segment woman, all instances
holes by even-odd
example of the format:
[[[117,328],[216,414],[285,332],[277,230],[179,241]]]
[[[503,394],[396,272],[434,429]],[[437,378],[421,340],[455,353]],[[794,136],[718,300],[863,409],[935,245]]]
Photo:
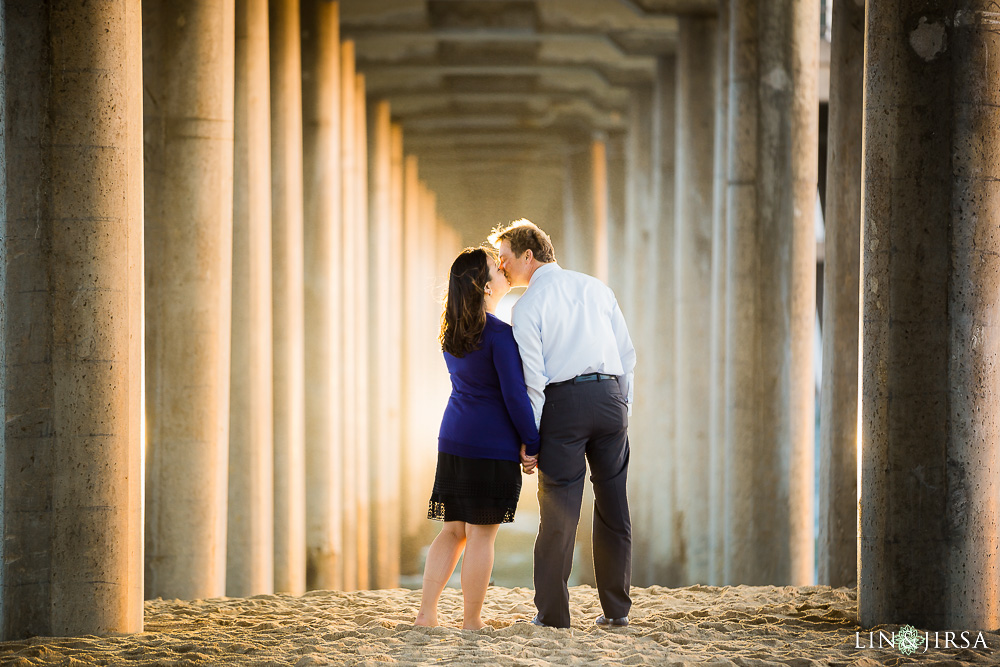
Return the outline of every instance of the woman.
[[[421,606],[414,624],[422,626],[437,626],[437,601],[465,548],[461,577],[464,604],[463,629],[475,630],[485,627],[480,614],[493,565],[494,542],[500,524],[513,521],[521,485],[519,461],[522,442],[528,456],[538,455],[539,438],[524,381],[520,356],[510,326],[494,316],[496,305],[511,287],[499,269],[492,248],[467,248],[456,259],[451,268],[440,338],[453,388],[440,428],[436,475],[427,518],[444,521],[444,526],[430,547],[425,565]]]

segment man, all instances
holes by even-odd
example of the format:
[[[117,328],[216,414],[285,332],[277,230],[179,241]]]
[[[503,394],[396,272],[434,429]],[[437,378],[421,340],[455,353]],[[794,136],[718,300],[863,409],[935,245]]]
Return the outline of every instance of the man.
[[[627,626],[630,607],[631,528],[626,489],[629,449],[627,434],[628,409],[631,404],[635,352],[613,291],[596,278],[559,267],[549,235],[523,218],[489,237],[499,251],[502,269],[512,286],[528,286],[512,311],[513,333],[522,357],[525,380],[542,443],[537,457],[520,456],[525,472],[540,471],[538,492],[541,520],[534,548],[535,625],[570,627],[568,580],[581,507],[586,464],[589,460],[594,494],[593,552],[596,581],[603,613],[595,622],[602,626]]]

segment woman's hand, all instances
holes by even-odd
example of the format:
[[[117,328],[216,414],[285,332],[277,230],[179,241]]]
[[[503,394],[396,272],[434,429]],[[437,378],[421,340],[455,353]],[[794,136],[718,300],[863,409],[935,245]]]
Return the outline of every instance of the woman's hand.
[[[526,474],[534,474],[535,468],[537,467],[538,455],[532,456],[526,455],[526,445],[521,443],[520,454],[520,458],[523,472]]]

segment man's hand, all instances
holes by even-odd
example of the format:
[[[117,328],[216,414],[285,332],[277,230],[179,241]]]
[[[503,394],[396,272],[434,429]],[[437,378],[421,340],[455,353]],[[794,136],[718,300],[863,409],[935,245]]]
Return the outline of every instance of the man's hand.
[[[522,443],[520,450],[520,458],[523,472],[526,474],[534,474],[535,468],[537,467],[538,455],[530,456],[526,455],[526,445]]]

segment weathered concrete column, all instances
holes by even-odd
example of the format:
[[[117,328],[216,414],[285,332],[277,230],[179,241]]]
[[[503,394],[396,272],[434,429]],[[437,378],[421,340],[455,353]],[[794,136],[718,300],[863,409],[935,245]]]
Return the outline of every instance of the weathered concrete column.
[[[425,482],[419,478],[420,458],[425,452],[421,447],[421,423],[422,419],[420,399],[423,393],[421,366],[426,349],[418,327],[426,322],[423,318],[426,286],[422,280],[425,264],[422,253],[421,192],[417,157],[407,154],[404,165],[403,186],[402,274],[401,301],[402,317],[407,326],[407,334],[403,339],[401,363],[402,387],[400,456],[401,468],[407,473],[402,475],[400,487],[402,508],[400,554],[400,569],[403,574],[418,574],[420,570],[419,554],[426,528],[427,498],[421,497]]]
[[[593,216],[593,260],[592,265],[593,275],[606,283],[609,283],[609,193],[607,148],[606,139],[603,135],[592,139],[590,146],[590,175]]]
[[[340,363],[346,390],[342,392],[341,427],[343,447],[341,468],[338,472],[342,480],[342,495],[339,510],[342,516],[344,559],[343,590],[355,590],[359,587],[358,562],[359,555],[357,501],[360,490],[357,477],[360,428],[359,398],[356,394],[355,377],[365,369],[357,357],[359,328],[354,319],[358,310],[358,272],[357,263],[359,206],[357,132],[357,91],[354,41],[345,41],[340,44],[341,150],[341,240],[339,257],[342,306],[342,336]]]
[[[630,263],[627,259],[625,253],[626,208],[626,182],[625,133],[618,132],[609,135],[606,147],[608,182],[608,254],[609,258],[608,283],[616,293],[620,302],[625,296],[625,277],[626,265]]]
[[[677,58],[673,55],[658,57],[653,103],[652,177],[655,196],[653,214],[649,220],[649,283],[645,301],[639,305],[649,310],[645,325],[646,349],[636,352],[647,360],[640,364],[642,370],[651,375],[646,406],[650,419],[646,436],[652,448],[649,468],[643,471],[649,478],[654,534],[651,538],[651,583],[677,587],[683,580],[683,542],[677,493],[677,480],[682,462],[677,455],[676,426],[676,398],[678,377],[675,367],[676,330],[674,301],[676,252],[674,232],[676,213]]]
[[[731,7],[729,130],[729,164],[726,297],[727,493],[725,581],[734,584],[809,584],[813,577],[813,446],[815,425],[812,351],[815,316],[815,218],[818,106],[816,79],[818,52],[818,4],[792,1],[766,2],[734,1]]]
[[[0,5],[0,66],[5,76],[0,92],[0,207],[2,218],[0,340],[3,346],[3,437],[0,443],[0,641],[41,635],[62,636],[142,632],[143,626],[141,455],[141,372],[143,247],[141,15],[137,3],[120,0],[105,3],[7,2]]]
[[[563,216],[561,237],[557,237],[552,241],[556,248],[556,257],[561,266],[576,271],[588,273],[592,271],[590,267],[591,254],[589,245],[585,239],[589,238],[590,231],[587,227],[592,217],[590,190],[590,170],[588,150],[581,137],[574,137],[564,146],[563,163]]]
[[[623,240],[625,256],[630,258],[623,276],[623,294],[618,297],[623,313],[627,320],[633,339],[644,334],[643,325],[644,303],[648,295],[642,290],[651,289],[648,278],[649,264],[653,260],[649,247],[649,220],[656,202],[656,189],[652,180],[653,172],[653,91],[651,87],[634,87],[630,92],[628,127],[625,149],[625,225]],[[644,399],[637,394],[635,398],[637,408]],[[640,380],[637,374],[637,388]]]
[[[623,291],[617,295],[641,364],[635,375],[633,414],[629,424],[630,444],[635,460],[653,461],[659,456],[657,439],[652,427],[655,405],[653,398],[653,373],[649,354],[654,344],[652,332],[653,321],[649,305],[655,297],[655,286],[652,278],[654,262],[651,234],[657,188],[653,178],[653,92],[651,88],[639,87],[632,90],[625,159],[626,183]],[[633,583],[639,587],[657,583],[653,568],[656,561],[654,541],[660,539],[657,521],[662,509],[656,506],[653,496],[658,481],[653,471],[636,465],[631,471],[629,483],[633,531]]]
[[[709,433],[710,451],[709,506],[710,555],[709,584],[720,585],[724,582],[725,532],[725,474],[727,467],[725,461],[725,426],[726,414],[725,375],[726,213],[726,198],[728,167],[728,142],[729,24],[730,0],[719,0],[718,6],[715,65],[715,130],[713,168],[714,172],[711,273],[711,317],[709,339],[709,389],[710,411]]]
[[[234,597],[273,593],[273,432],[271,274],[271,208],[268,21],[267,0],[242,0],[236,5],[235,81],[232,327],[228,505],[226,595]]]
[[[588,143],[576,147],[572,154],[573,159],[567,171],[572,198],[565,206],[575,208],[573,216],[566,216],[567,225],[574,224],[572,239],[575,266],[569,267],[590,274],[608,283],[608,191],[606,146],[603,136],[593,137]],[[577,539],[579,551],[579,562],[575,574],[580,584],[596,585],[596,577],[594,572],[592,539],[594,494],[592,486],[585,485]]]
[[[426,511],[433,484],[440,418],[446,403],[437,401],[442,373],[448,377],[437,335],[440,327],[441,305],[447,285],[445,281],[457,251],[450,258],[446,256],[442,225],[439,224],[436,193],[429,189],[425,181],[420,182],[420,230],[418,239],[419,249],[418,258],[423,258],[420,268],[419,291],[420,351],[418,361],[418,382],[422,383],[417,400],[418,421],[411,469],[418,480],[417,496],[420,500],[422,531],[427,538],[433,536],[439,528],[438,523],[426,520]]]
[[[820,406],[818,583],[834,586],[854,586],[857,580],[857,439],[860,251],[862,112],[864,57],[864,3],[860,0],[842,0],[834,4],[831,59],[827,162],[825,263],[824,270],[822,385]]]
[[[344,472],[343,405],[345,373],[342,366],[344,342],[342,274],[342,227],[341,126],[342,102],[338,3],[321,0],[305,0],[302,5],[302,74],[304,194],[305,423],[306,471],[306,584],[308,589],[340,589],[344,587],[343,499],[342,490]]]
[[[706,372],[706,361],[711,359],[710,335],[713,201],[713,186],[716,19],[682,17],[680,21],[677,66],[676,198],[674,234],[675,374],[678,382],[675,394],[677,484],[676,493],[683,548],[678,550],[685,584],[708,583],[710,576],[710,535],[709,531],[710,479],[716,472],[710,468],[710,375]]]
[[[371,426],[371,455],[368,469],[370,492],[370,569],[371,585],[376,588],[393,588],[399,585],[399,487],[400,481],[399,438],[399,353],[402,343],[399,296],[402,285],[399,217],[396,212],[401,204],[402,139],[399,126],[392,126],[388,101],[380,101],[369,109],[371,132],[368,139],[370,183],[370,272],[368,305],[373,354],[369,358],[369,418]]]
[[[391,555],[385,560],[379,551],[378,557],[383,565],[378,571],[385,573],[374,583],[379,587],[398,587],[401,561],[402,493],[402,462],[403,408],[403,349],[408,330],[398,304],[390,310],[387,326],[390,332],[390,346],[386,353],[388,365],[392,370],[386,380],[388,384],[388,409],[390,416],[388,438],[391,445],[391,454],[398,463],[380,474],[388,476],[385,483],[389,493],[388,502],[378,521],[390,524],[385,549]],[[391,134],[390,227],[390,243],[389,259],[393,284],[396,285],[397,295],[401,293],[403,281],[404,167],[403,133],[400,125],[393,122]]]
[[[143,49],[145,200],[146,423],[148,436],[146,463],[146,596],[190,599],[219,596],[225,593],[232,275],[234,63],[234,1],[149,1],[142,6]]]
[[[302,69],[299,0],[269,0],[270,31],[271,173],[273,360],[274,479],[274,591],[300,594],[306,590],[306,508],[304,326],[303,185]]]
[[[357,487],[355,502],[357,525],[356,543],[357,547],[357,588],[370,589],[369,576],[370,537],[369,522],[370,511],[369,450],[371,446],[369,418],[369,325],[369,239],[369,205],[366,92],[364,75],[358,73],[355,78],[355,119],[354,146],[357,162],[355,186],[357,209],[355,218],[349,222],[355,226],[354,262],[356,286],[353,322],[356,329],[355,348],[357,371],[353,378],[358,422],[357,436],[354,443],[356,462],[354,471]]]
[[[998,526],[1000,522],[1000,404],[996,399],[1000,338],[994,317],[1000,304],[1000,196],[996,187],[1000,172],[996,159],[1000,141],[1000,75],[991,61],[999,48],[990,1],[926,4],[927,14],[915,12],[912,4],[897,0],[867,5],[863,175],[863,300],[861,421],[862,443],[859,567],[859,619],[863,626],[906,622],[923,629],[974,630],[1000,626]]]
[[[608,191],[606,143],[602,134],[586,140],[581,140],[570,148],[566,171],[568,195],[564,203],[566,239],[570,246],[566,266],[595,276],[608,283]],[[591,485],[585,485],[577,539],[579,551],[578,567],[574,570],[577,580],[582,584],[597,585],[594,571],[592,538],[594,494]],[[557,258],[561,250],[557,247]]]

